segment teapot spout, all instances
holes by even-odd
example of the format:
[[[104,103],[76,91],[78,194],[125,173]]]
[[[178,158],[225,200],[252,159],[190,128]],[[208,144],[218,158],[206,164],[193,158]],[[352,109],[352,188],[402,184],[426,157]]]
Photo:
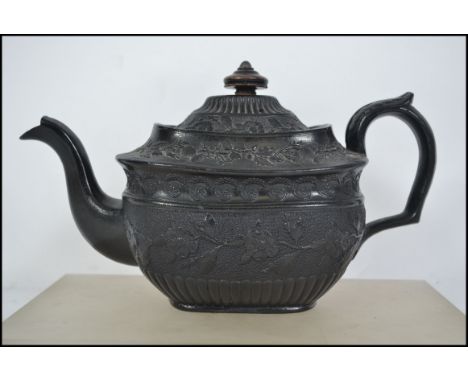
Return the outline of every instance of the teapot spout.
[[[47,144],[57,152],[64,166],[68,193],[71,210],[76,223],[81,233],[92,246],[103,255],[118,262],[130,265],[136,265],[126,234],[123,215],[122,200],[113,198],[105,194],[101,189],[96,180],[86,152],[80,140],[69,128],[57,120],[47,117],[42,117],[40,125],[23,134],[19,139],[26,140],[38,140]]]

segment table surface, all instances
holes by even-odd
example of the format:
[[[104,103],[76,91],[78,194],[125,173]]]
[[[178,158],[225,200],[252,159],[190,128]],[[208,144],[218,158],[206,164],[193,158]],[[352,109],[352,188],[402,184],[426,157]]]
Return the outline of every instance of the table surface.
[[[315,308],[302,313],[275,314],[197,313],[179,311],[172,307],[167,299],[142,276],[86,275],[66,275],[40,295],[3,322],[3,344],[127,344],[131,345],[160,344],[200,345],[207,344],[255,344],[260,345],[285,344],[465,344],[466,338],[465,316],[424,281],[368,280],[341,280],[319,300]]]

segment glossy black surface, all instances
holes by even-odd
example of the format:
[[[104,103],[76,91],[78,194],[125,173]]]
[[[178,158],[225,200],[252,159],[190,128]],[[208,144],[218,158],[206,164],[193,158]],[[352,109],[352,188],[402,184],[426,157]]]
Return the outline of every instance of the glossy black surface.
[[[40,125],[23,134],[20,139],[27,140],[38,140],[47,144],[55,150],[62,161],[65,172],[70,205],[74,218],[81,233],[96,250],[115,261],[131,265],[137,265],[130,250],[125,231],[123,221],[122,200],[111,198],[102,191],[95,178],[86,151],[77,136],[65,125],[51,118],[43,117]]]
[[[419,222],[422,209],[434,175],[436,160],[436,147],[433,133],[426,119],[412,105],[414,95],[409,92],[399,97],[372,103],[363,107],[356,112],[349,122],[346,133],[346,143],[348,149],[365,155],[365,135],[369,126],[375,119],[386,116],[393,116],[405,122],[412,130],[416,138],[419,149],[419,161],[416,176],[405,207],[402,213],[371,222],[366,225],[363,241],[382,230]]]

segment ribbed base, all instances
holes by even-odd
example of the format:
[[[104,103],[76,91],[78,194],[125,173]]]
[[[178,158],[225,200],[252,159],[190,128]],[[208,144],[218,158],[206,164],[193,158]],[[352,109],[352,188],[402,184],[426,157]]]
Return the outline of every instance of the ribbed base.
[[[203,312],[241,312],[264,313],[283,313],[304,311],[311,308],[320,297],[337,282],[344,272],[343,268],[339,273],[325,274],[318,276],[278,279],[261,281],[253,280],[244,280],[240,281],[208,279],[176,276],[168,274],[152,274],[146,273],[147,277],[167,296],[175,307],[181,310]]]
[[[171,304],[179,310],[195,312],[227,313],[256,313],[260,314],[277,313],[289,313],[302,312],[310,309],[314,307],[315,303],[309,305],[287,306],[270,307],[266,306],[219,306],[197,305],[192,305],[175,302],[171,300]]]

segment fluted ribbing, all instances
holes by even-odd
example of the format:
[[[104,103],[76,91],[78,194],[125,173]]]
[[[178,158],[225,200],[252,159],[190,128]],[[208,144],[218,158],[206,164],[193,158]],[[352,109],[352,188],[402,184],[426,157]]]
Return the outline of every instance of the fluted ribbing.
[[[174,302],[183,304],[214,307],[219,306],[256,307],[309,305],[313,303],[334,285],[342,276],[344,270],[337,273],[308,277],[288,278],[262,281],[250,280],[230,281],[177,276],[166,274],[146,274],[149,279],[165,294]]]
[[[290,111],[282,107],[276,98],[268,96],[217,96],[213,97],[209,97],[201,107],[193,113],[211,113],[234,114],[290,114]]]

